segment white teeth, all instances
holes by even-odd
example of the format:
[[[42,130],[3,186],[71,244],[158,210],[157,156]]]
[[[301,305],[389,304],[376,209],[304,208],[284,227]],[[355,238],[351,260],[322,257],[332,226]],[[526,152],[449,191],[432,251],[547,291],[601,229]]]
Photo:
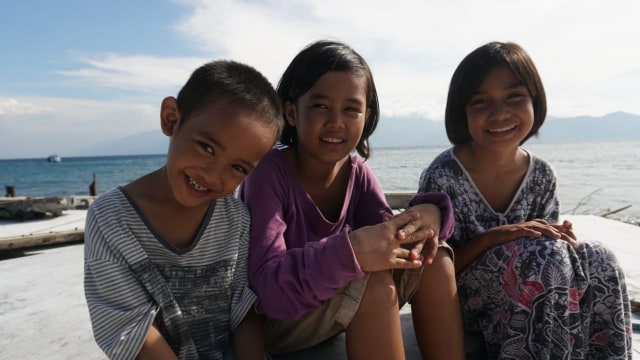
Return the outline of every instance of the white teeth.
[[[336,143],[336,144],[344,142],[340,139],[336,138],[322,138],[322,141],[332,143]]]
[[[189,177],[189,179],[188,177],[189,183],[195,190],[203,192],[210,190],[207,188],[202,186],[196,182],[193,178]]]
[[[495,133],[497,133],[509,131],[515,129],[516,126],[514,124],[513,126],[497,129],[488,129],[488,132]]]

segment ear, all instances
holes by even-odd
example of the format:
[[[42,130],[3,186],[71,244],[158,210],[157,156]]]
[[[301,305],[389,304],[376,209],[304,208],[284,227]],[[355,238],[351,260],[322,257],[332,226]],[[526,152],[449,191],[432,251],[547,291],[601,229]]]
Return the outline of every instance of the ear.
[[[173,97],[167,97],[163,99],[161,106],[161,126],[163,133],[167,136],[173,136],[178,127],[180,116],[177,104],[177,100]]]
[[[368,106],[365,113],[365,124],[368,121],[371,113],[371,110]]]
[[[284,113],[286,122],[290,125],[294,127],[296,126],[297,120],[297,110],[295,104],[290,101],[285,101],[284,106]]]

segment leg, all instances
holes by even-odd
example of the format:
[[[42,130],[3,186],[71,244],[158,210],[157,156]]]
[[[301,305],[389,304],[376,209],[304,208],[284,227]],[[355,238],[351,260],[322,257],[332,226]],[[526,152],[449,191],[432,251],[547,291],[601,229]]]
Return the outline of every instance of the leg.
[[[452,259],[446,249],[439,248],[433,263],[425,266],[418,288],[411,301],[412,309],[413,323],[418,344],[424,358],[435,359],[464,359],[464,345],[461,313],[457,295],[455,272]]]
[[[371,273],[364,293],[356,314],[346,330],[346,345],[349,359],[405,359],[398,307],[398,303],[396,291],[392,276],[387,270]]]
[[[589,265],[589,290],[580,301],[581,307],[589,309],[588,331],[589,357],[596,359],[614,358],[621,359],[632,357],[632,336],[630,303],[624,275],[615,254],[608,249],[598,244],[583,243],[577,251],[584,251],[588,259]]]

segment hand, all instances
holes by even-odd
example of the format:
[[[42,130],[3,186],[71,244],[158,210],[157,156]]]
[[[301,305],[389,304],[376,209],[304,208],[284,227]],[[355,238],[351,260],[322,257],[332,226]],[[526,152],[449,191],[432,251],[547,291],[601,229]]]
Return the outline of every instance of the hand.
[[[357,260],[362,270],[368,272],[397,268],[401,270],[422,267],[422,261],[412,256],[411,251],[402,247],[401,245],[424,241],[429,234],[426,230],[422,229],[422,213],[413,208],[393,217],[382,223],[376,225],[363,227],[353,231],[348,235]]]
[[[501,244],[515,240],[519,238],[526,237],[535,238],[543,236],[557,240],[564,240],[568,242],[573,246],[577,246],[571,227],[570,222],[566,230],[566,224],[561,225],[551,224],[542,219],[534,219],[534,220],[522,223],[497,226],[486,231],[483,235],[490,235],[493,240],[492,246]]]
[[[428,264],[431,264],[436,255],[439,243],[439,238],[438,240],[441,224],[441,213],[439,208],[432,204],[425,203],[413,206],[409,209],[412,210],[418,211],[422,214],[420,224],[417,231],[423,231],[425,235],[425,240],[415,242],[411,250],[410,255],[412,259],[421,259]],[[426,250],[422,250],[426,247]]]
[[[561,234],[561,239],[570,243],[574,248],[578,246],[577,238],[573,231],[572,223],[565,219],[562,224],[551,224],[552,227]]]
[[[421,212],[422,216],[422,220],[415,232],[413,233],[414,239],[418,237],[422,238],[424,236],[424,240],[416,241],[412,243],[402,245],[402,248],[410,250],[409,257],[413,260],[419,260],[424,261],[428,264],[432,263],[437,251],[439,243],[439,232],[441,221],[440,209],[436,206],[431,204],[422,204],[411,207],[411,209]],[[396,233],[396,238],[401,241],[406,239],[406,232],[402,229]],[[383,213],[383,220],[388,221],[394,217],[391,213]],[[426,244],[427,249],[423,254],[423,249]]]

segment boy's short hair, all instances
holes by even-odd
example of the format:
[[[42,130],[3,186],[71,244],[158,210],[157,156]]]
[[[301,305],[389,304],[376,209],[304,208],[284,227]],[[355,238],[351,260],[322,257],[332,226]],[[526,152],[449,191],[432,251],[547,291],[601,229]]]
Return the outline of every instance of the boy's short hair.
[[[470,99],[481,83],[492,69],[498,66],[503,66],[512,71],[514,75],[531,94],[534,113],[534,121],[531,132],[522,140],[522,144],[532,136],[537,134],[545,119],[547,110],[545,91],[539,74],[531,58],[522,47],[514,43],[490,42],[476,49],[465,57],[457,67],[452,77],[449,89],[445,113],[445,125],[448,138],[453,145],[461,145],[472,140],[468,127],[466,112],[466,106]]]
[[[273,86],[261,73],[251,66],[230,60],[217,60],[205,64],[194,71],[177,96],[177,105],[183,122],[187,120],[191,115],[205,106],[223,98],[227,99],[234,105],[253,112],[263,118],[265,123],[273,129],[278,139],[283,127],[282,103]]]

